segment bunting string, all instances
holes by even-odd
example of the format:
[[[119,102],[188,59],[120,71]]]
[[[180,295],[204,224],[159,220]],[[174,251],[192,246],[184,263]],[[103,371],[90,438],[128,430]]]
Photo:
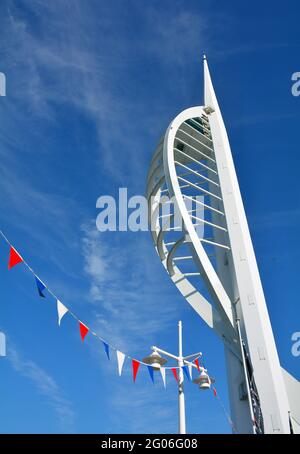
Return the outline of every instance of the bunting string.
[[[213,394],[216,398],[227,420],[229,425],[231,426],[232,430],[235,434],[238,434],[239,432],[237,430],[235,425],[227,411],[224,404],[219,395],[217,392],[215,387],[212,387]]]
[[[117,359],[119,376],[121,376],[125,360],[127,358],[131,360],[133,381],[135,382],[139,369],[140,365],[146,366],[149,372],[150,379],[154,384],[154,368],[150,365],[129,355],[122,352],[88,327],[77,315],[61,302],[61,301],[51,289],[41,279],[27,262],[13,246],[1,229],[0,234],[5,241],[10,246],[8,265],[9,270],[22,262],[28,270],[34,277],[38,293],[41,298],[46,298],[45,291],[46,291],[52,296],[56,303],[58,321],[58,325],[60,328],[63,317],[68,313],[77,321],[79,328],[79,334],[83,343],[88,333],[92,335],[102,342],[108,360],[110,360],[110,349],[115,351]],[[178,372],[179,366],[164,367],[166,366],[160,368],[161,377],[165,389],[166,387],[166,370],[171,370],[175,380],[178,382]],[[226,410],[224,405],[217,393],[216,389],[212,387],[213,394],[218,400],[233,431],[237,433],[235,426]],[[192,372],[193,364],[189,362],[182,367],[182,369],[188,381],[192,381]],[[200,366],[200,355],[194,359],[193,362],[199,373],[200,371],[207,368]]]
[[[123,365],[126,358],[148,367],[148,364],[136,359],[130,355],[123,353],[114,346],[88,327],[85,323],[81,321],[79,317],[66,306],[61,301],[51,289],[47,286],[23,257],[19,253],[14,247],[3,232],[1,229],[0,234],[9,246],[10,248],[10,253],[8,267],[10,269],[20,263],[23,263],[33,276],[34,276],[39,296],[43,298],[46,297],[44,292],[47,291],[54,299],[56,301],[58,317],[58,325],[60,326],[63,317],[68,313],[78,322],[79,326],[80,336],[83,342],[88,333],[89,333],[99,339],[103,345],[108,359],[110,359],[110,355],[109,350],[112,349],[117,353],[117,359],[122,363],[118,370],[122,372]],[[175,377],[175,370],[181,368],[178,366],[164,366],[164,369],[169,369],[173,371]],[[200,356],[194,360],[195,364]]]

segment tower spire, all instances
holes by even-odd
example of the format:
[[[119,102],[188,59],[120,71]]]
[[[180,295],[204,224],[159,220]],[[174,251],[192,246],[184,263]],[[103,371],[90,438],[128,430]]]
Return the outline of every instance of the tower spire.
[[[203,60],[204,70],[204,98],[205,106],[209,106],[213,108],[216,112],[216,110],[220,111],[217,99],[215,93],[211,78],[207,59],[205,55],[204,56]]]

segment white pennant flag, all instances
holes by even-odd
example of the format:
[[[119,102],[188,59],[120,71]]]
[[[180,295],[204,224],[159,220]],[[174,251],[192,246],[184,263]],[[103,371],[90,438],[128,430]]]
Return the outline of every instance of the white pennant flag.
[[[188,364],[188,368],[191,381],[192,379],[192,368],[193,368],[192,364]]]
[[[63,317],[68,311],[68,309],[58,300],[57,299],[57,304],[58,320],[58,325],[60,326],[61,321]]]
[[[117,356],[118,366],[119,376],[121,376],[123,366],[125,359],[125,354],[117,350],[116,352]]]
[[[161,367],[160,370],[164,386],[165,389],[166,387],[166,371],[164,367]]]

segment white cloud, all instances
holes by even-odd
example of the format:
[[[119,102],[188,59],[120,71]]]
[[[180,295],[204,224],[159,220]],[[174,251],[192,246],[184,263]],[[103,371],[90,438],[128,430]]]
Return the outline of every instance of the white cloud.
[[[151,52],[161,60],[162,64],[173,64],[187,65],[191,60],[195,61],[195,59],[201,61],[202,55],[206,50],[211,41],[212,30],[207,18],[206,14],[198,14],[185,8],[172,12],[168,11],[164,15],[150,4],[149,4],[145,14],[147,18],[148,26],[152,27],[153,34],[152,39],[149,43]],[[161,44],[157,45],[158,41]]]
[[[150,346],[156,343],[159,336],[164,336],[164,331],[173,325],[176,333],[176,323],[183,305],[178,295],[178,305],[171,303],[170,294],[170,285],[152,245],[150,237],[145,241],[145,234],[150,236],[149,232],[130,234],[130,232],[110,232],[106,234],[97,231],[95,223],[92,222],[83,226],[82,250],[85,264],[84,269],[90,285],[89,296],[93,303],[90,325],[98,334],[119,350],[134,357],[141,358],[149,352]],[[132,375],[130,361],[126,360],[121,381],[112,374],[116,374],[116,360],[113,354],[111,360],[101,371],[107,379],[110,389],[110,403],[112,410],[109,415],[110,424],[109,433],[162,433],[172,433],[177,428],[174,419],[174,408],[176,408],[176,390],[171,385],[167,392],[163,389],[160,375],[156,376],[155,390],[149,390],[147,386],[148,380],[152,389],[147,369],[143,368],[139,371],[139,380],[146,383],[141,389],[138,384],[131,388]],[[159,396],[155,406],[155,417],[146,410],[155,396],[155,392]],[[99,362],[99,345],[93,344],[92,353]],[[150,258],[152,252],[154,257],[154,266]],[[131,413],[128,419],[128,407]]]
[[[123,387],[118,387],[114,393],[112,403],[117,410],[115,412],[112,417],[113,425],[112,423],[111,433],[117,433],[125,426],[127,431],[134,434],[143,433],[157,434],[166,433],[176,433],[177,427],[177,391],[173,384],[168,383],[168,390],[163,390],[159,373],[155,375],[155,387],[150,382],[147,369],[142,376],[136,378],[145,381],[149,381],[149,386],[145,386],[141,389],[137,385],[125,395]],[[130,407],[130,416],[128,419],[128,410]],[[152,407],[154,411],[148,411],[148,409]],[[170,381],[173,378],[169,376],[168,377]],[[120,420],[124,421],[120,426]],[[113,429],[115,425],[118,429]]]
[[[14,347],[10,346],[8,350],[7,356],[11,364],[16,371],[31,381],[40,393],[47,398],[47,400],[57,415],[59,423],[63,430],[68,432],[72,432],[74,428],[74,423],[75,415],[70,402],[64,395],[62,391],[52,376],[32,360],[22,358],[19,352]]]
[[[82,236],[82,250],[84,261],[84,270],[86,274],[90,279],[90,295],[94,301],[99,301],[103,300],[104,294],[104,288],[107,288],[116,277],[117,259],[116,255],[112,248],[101,239],[101,234],[98,232],[94,223],[82,225],[83,238]]]
[[[10,72],[8,99],[13,99],[0,132],[6,146],[4,154],[8,164],[5,169],[5,189],[8,203],[16,209],[21,226],[40,238],[40,243],[49,242],[55,259],[63,256],[62,248],[68,251],[76,240],[72,227],[74,223],[70,213],[77,212],[76,226],[85,218],[72,201],[45,194],[33,188],[34,182],[26,181],[27,175],[21,172],[26,153],[31,153],[35,160],[40,158],[36,150],[24,146],[24,131],[30,131],[31,137],[37,137],[39,145],[45,140],[42,130],[32,130],[33,120],[42,120],[39,124],[50,124],[55,131],[56,113],[66,106],[82,113],[90,119],[98,138],[98,163],[104,172],[108,171],[101,188],[105,185],[115,186],[127,177],[133,184],[144,184],[140,176],[146,172],[145,162],[151,155],[140,151],[146,148],[144,137],[150,130],[159,136],[162,127],[161,112],[165,110],[160,101],[162,93],[155,91],[156,98],[145,100],[148,94],[147,86],[140,84],[143,96],[133,91],[129,81],[132,73],[137,83],[145,76],[138,71],[141,64],[158,65],[167,69],[184,65],[185,58],[198,58],[209,33],[204,18],[184,12],[172,12],[168,10],[161,17],[150,4],[136,3],[145,33],[140,41],[134,31],[130,34],[123,22],[132,12],[130,7],[119,15],[116,7],[115,15],[103,2],[46,2],[34,0],[26,3],[27,10],[35,17],[35,27],[21,14],[16,1],[9,1],[9,15],[3,22],[3,30],[6,36],[6,52],[14,57]],[[88,296],[83,301],[91,300],[89,326],[110,342],[125,352],[140,357],[164,330],[175,324],[184,305],[180,297],[172,287],[154,251],[149,234],[135,234],[134,238],[125,232],[106,235],[98,233],[94,224],[83,225],[82,249],[85,275],[88,279]],[[42,393],[48,397],[58,414],[68,413],[68,405],[55,382],[38,365],[14,355],[14,368],[34,382]],[[111,392],[116,410],[121,405],[124,418],[131,403],[125,395],[121,401],[121,384]],[[136,430],[143,431],[145,412],[142,408],[143,392],[136,398],[137,411]],[[101,3],[101,14],[93,15],[93,6]],[[48,284],[57,293],[57,286],[52,282]],[[79,290],[76,284],[75,291],[78,300]],[[182,87],[186,83],[182,74]],[[46,229],[40,228],[44,220]],[[19,200],[18,194],[26,195]],[[58,235],[53,239],[54,231]]]
[[[143,39],[137,40],[135,34],[129,34],[123,23],[131,13],[125,9],[125,18],[121,15],[117,4],[108,9],[104,4],[74,1],[71,8],[69,1],[51,2],[46,3],[35,0],[27,2],[27,7],[44,33],[36,34],[24,15],[20,13],[17,2],[13,1],[9,2],[8,14],[4,23],[7,51],[14,55],[14,67],[10,74],[9,84],[12,91],[7,94],[17,102],[14,112],[15,119],[22,119],[23,125],[25,120],[19,105],[23,103],[23,107],[43,120],[56,123],[55,109],[59,106],[66,104],[86,114],[91,120],[97,133],[99,145],[99,165],[110,172],[110,177],[116,181],[121,181],[124,176],[123,167],[130,161],[132,174],[140,174],[142,170],[136,157],[140,147],[144,145],[138,118],[145,115],[145,90],[143,98],[128,91],[128,79],[131,73],[137,71],[140,62],[144,59],[150,58],[154,64],[167,68],[176,64],[184,65],[190,59],[200,59],[200,54],[211,40],[208,25],[204,14],[189,12],[182,8],[172,11],[166,10],[162,15],[150,4],[134,4],[133,9],[139,16],[144,28]],[[163,107],[154,102],[151,109],[147,111],[147,126],[143,134],[147,134],[150,128],[157,130],[159,135],[161,127],[158,111]],[[94,14],[93,9],[97,6],[99,10],[98,15]],[[186,86],[182,75],[182,88]],[[122,128],[126,118],[126,131]],[[158,91],[157,98],[162,97]],[[134,103],[131,96],[135,96]]]
[[[148,345],[152,338],[178,319],[180,305],[173,307],[168,304],[162,304],[163,300],[168,300],[173,289],[169,283],[158,259],[152,264],[153,260],[147,260],[147,255],[155,254],[150,238],[147,242],[143,233],[136,233],[131,237],[129,233],[121,232],[110,232],[106,234],[98,232],[94,223],[83,225],[83,248],[84,268],[89,281],[90,291],[90,300],[93,304],[93,312],[92,323],[101,336],[110,340],[117,348],[124,349],[125,353],[130,351],[138,355],[137,345]]]

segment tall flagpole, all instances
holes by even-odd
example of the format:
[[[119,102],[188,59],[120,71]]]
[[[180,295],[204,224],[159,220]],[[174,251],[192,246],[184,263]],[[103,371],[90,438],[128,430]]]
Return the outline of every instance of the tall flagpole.
[[[184,377],[182,368],[184,364],[183,358],[182,335],[182,323],[180,320],[178,323],[178,337],[179,345],[178,364],[179,368],[178,379],[178,387],[179,421],[179,434],[186,434],[186,425],[185,408],[184,385]]]

